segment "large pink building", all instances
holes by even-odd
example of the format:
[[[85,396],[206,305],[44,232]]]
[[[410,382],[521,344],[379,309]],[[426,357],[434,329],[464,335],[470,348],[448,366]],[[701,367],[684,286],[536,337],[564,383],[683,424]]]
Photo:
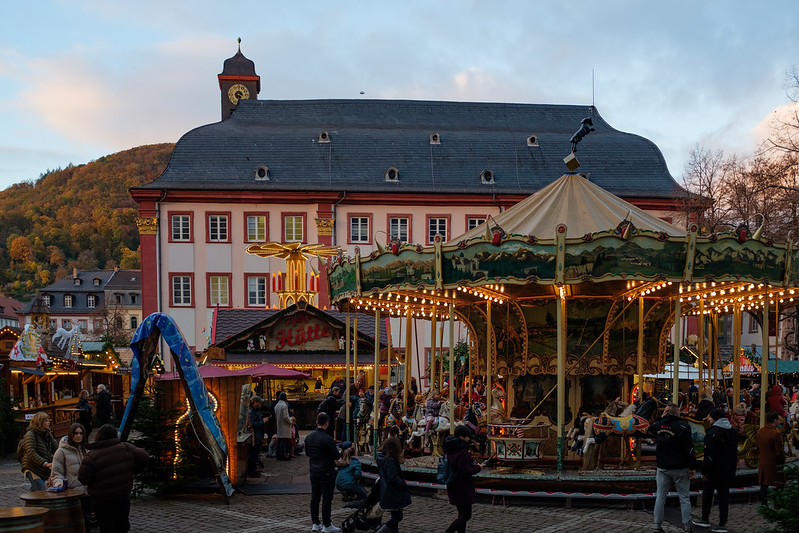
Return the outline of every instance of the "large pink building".
[[[273,241],[312,243],[339,246],[345,254],[368,254],[378,242],[384,246],[391,238],[428,246],[439,233],[446,241],[481,223],[561,176],[566,170],[563,159],[571,152],[570,138],[586,116],[592,118],[594,130],[579,145],[580,170],[599,186],[668,221],[679,215],[682,190],[673,179],[658,148],[647,139],[612,129],[592,106],[396,100],[257,100],[261,82],[253,63],[238,51],[218,75],[222,104],[222,121],[190,130],[177,143],[169,165],[158,180],[130,191],[140,211],[143,316],[160,310],[174,316],[191,346],[200,351],[207,346],[215,308],[260,308],[278,305],[271,275],[285,270],[285,261],[246,254],[249,244]],[[324,269],[314,257],[307,268],[322,275],[317,307],[328,306]]]

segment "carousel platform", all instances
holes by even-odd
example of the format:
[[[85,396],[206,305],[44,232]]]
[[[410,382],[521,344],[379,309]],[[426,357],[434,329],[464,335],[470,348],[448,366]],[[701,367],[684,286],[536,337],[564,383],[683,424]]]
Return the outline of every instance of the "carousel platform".
[[[656,488],[654,458],[645,458],[642,467],[637,469],[616,467],[608,465],[603,469],[588,471],[579,471],[576,463],[568,464],[567,468],[558,476],[554,460],[544,459],[539,462],[513,465],[496,465],[486,467],[473,478],[477,494],[490,498],[565,499],[637,501],[654,500],[656,496]],[[436,466],[438,458],[430,456],[407,458],[403,468],[408,486],[421,491],[447,490],[445,486],[436,481]],[[757,483],[757,469],[740,467],[731,489],[732,496],[756,495],[760,489]],[[377,467],[371,456],[360,456],[364,478],[377,479]],[[692,497],[701,495],[702,481],[701,476],[696,475],[691,484]],[[677,497],[675,491],[668,497]]]

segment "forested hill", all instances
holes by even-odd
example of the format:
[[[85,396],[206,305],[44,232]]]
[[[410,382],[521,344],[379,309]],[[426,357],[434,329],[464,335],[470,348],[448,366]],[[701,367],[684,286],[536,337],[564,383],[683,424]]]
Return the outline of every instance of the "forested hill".
[[[34,182],[19,183],[0,192],[0,292],[26,302],[34,291],[71,274],[73,266],[83,270],[97,268],[139,268],[139,236],[135,222],[138,209],[128,193],[129,188],[150,182],[161,174],[168,163],[174,144],[159,144],[142,146],[102,157],[90,163],[49,172]]]

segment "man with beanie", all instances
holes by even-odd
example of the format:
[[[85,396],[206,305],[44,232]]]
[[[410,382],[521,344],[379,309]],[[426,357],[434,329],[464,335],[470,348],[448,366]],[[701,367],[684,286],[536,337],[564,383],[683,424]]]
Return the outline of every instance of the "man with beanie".
[[[679,417],[679,407],[673,403],[669,403],[665,408],[661,419],[652,424],[649,433],[654,435],[656,440],[656,461],[657,465],[656,476],[657,493],[654,510],[655,533],[663,533],[662,525],[666,500],[670,486],[674,484],[679,497],[684,533],[691,533],[691,506],[689,490],[690,486],[691,470],[696,463],[695,455],[690,426]]]
[[[710,531],[717,533],[727,533],[726,525],[728,517],[730,485],[735,475],[737,464],[737,432],[732,426],[724,411],[720,409],[714,409],[709,416],[712,422],[711,427],[707,430],[704,441],[704,459],[702,467],[703,486],[702,505],[702,520],[694,520],[693,525],[706,528],[711,526],[709,518],[713,500],[714,489],[716,494],[719,508],[719,524]]]
[[[275,404],[274,411],[276,423],[277,444],[276,451],[278,460],[290,460],[290,455],[289,442],[291,438],[291,427],[294,420],[290,415],[287,403],[287,396],[285,392],[280,392],[277,403]]]

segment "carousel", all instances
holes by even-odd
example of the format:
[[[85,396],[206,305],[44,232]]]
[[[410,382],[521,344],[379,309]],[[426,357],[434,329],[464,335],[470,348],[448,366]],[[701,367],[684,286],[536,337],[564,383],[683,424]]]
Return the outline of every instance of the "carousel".
[[[768,354],[769,313],[794,305],[799,273],[792,240],[775,242],[763,235],[762,226],[751,234],[745,226],[728,232],[700,236],[697,224],[689,224],[687,230],[668,223],[607,192],[584,176],[570,172],[494,218],[447,243],[437,237],[432,247],[392,242],[367,256],[336,257],[326,267],[331,300],[342,312],[373,313],[378,330],[382,317],[405,318],[410,332],[413,319],[429,320],[434,344],[437,324],[449,322],[449,354],[422,362],[431,389],[448,390],[445,413],[454,413],[463,397],[468,404],[462,411],[474,415],[474,403],[489,406],[475,424],[488,441],[487,453],[496,467],[476,477],[478,487],[512,486],[523,489],[562,490],[566,481],[612,491],[654,492],[654,466],[642,460],[641,447],[633,445],[629,437],[642,435],[657,410],[639,401],[628,407],[616,399],[633,400],[646,374],[661,374],[670,362],[671,395],[676,400],[680,391],[680,353],[684,317],[694,317],[700,332],[697,350],[709,364],[696,370],[700,389],[711,390],[718,382],[722,365],[716,332],[720,315],[734,315],[734,353],[740,353],[741,313],[762,312],[764,353]],[[566,432],[585,416],[604,413],[596,429],[613,435],[621,444],[609,462],[621,460],[635,450],[627,476],[585,475],[585,461],[567,446]],[[453,324],[459,321],[468,332],[468,366],[464,374],[444,378],[444,366],[455,370]],[[740,357],[733,359],[734,398],[740,395]],[[421,484],[432,478],[424,469],[407,469]],[[405,354],[405,383],[409,382],[413,358]],[[482,381],[485,398],[475,398],[471,390]],[[741,484],[752,483],[751,471],[741,470]],[[762,389],[768,389],[768,372],[761,373]],[[464,421],[445,424],[445,434]],[[759,421],[763,426],[766,410],[760,410]],[[378,370],[380,354],[376,351],[374,368]],[[407,386],[400,400],[407,406]]]

